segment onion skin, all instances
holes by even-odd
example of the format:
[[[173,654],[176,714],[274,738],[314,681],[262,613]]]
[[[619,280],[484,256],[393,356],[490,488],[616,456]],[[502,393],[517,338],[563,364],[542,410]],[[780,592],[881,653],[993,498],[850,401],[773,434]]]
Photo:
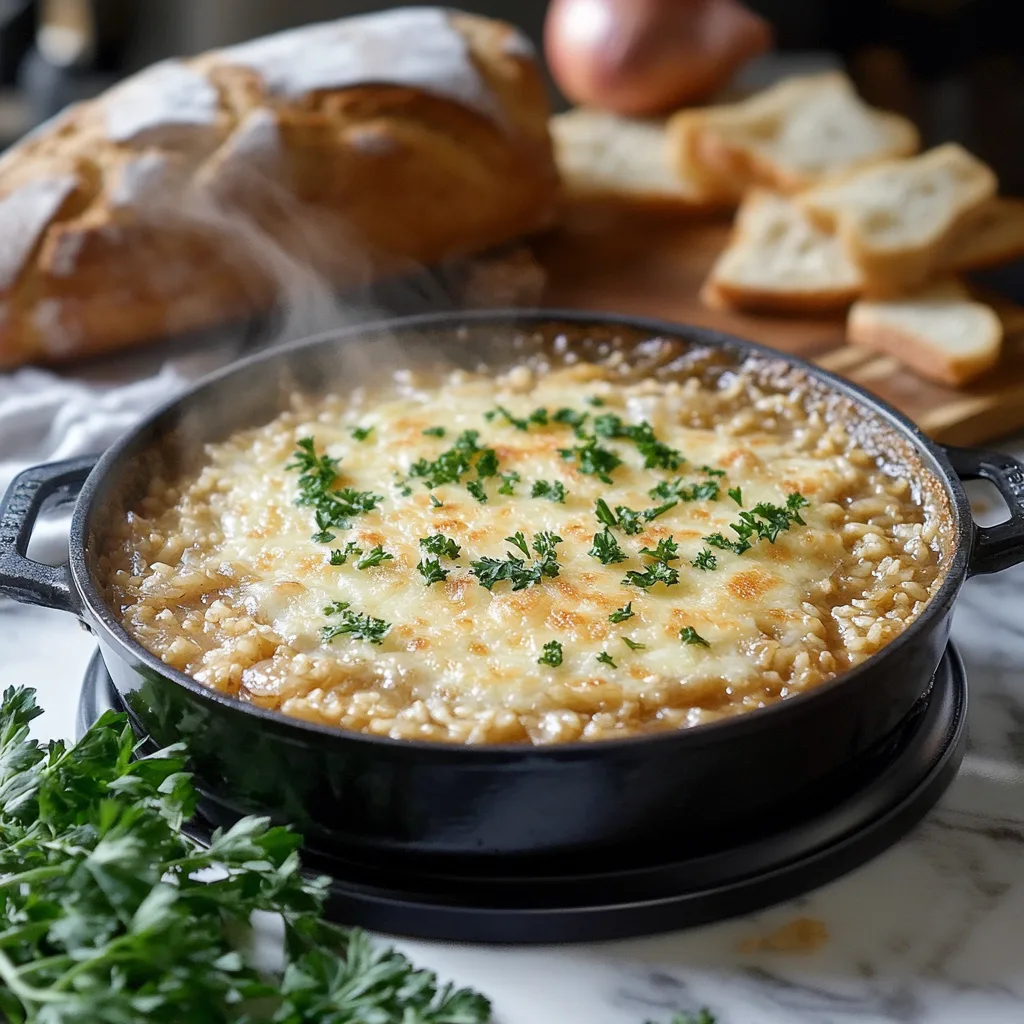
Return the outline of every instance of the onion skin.
[[[739,66],[771,46],[772,34],[768,23],[735,0],[551,0],[545,24],[545,54],[554,79],[567,98],[575,103],[635,116],[655,114],[704,99],[728,83]]]

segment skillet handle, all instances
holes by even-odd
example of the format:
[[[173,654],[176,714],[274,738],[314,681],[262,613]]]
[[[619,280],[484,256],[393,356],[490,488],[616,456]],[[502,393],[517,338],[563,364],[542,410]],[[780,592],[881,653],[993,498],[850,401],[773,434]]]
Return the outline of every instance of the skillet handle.
[[[1024,561],[1024,463],[1009,455],[1002,453],[946,446],[945,451],[957,475],[963,480],[984,479],[995,485],[1006,502],[1010,512],[1008,520],[991,527],[975,526],[975,536],[968,566],[968,576],[997,572]]]
[[[68,566],[53,567],[27,558],[27,550],[35,523],[45,504],[51,499],[63,504],[75,499],[100,456],[96,454],[26,469],[13,480],[0,506],[0,596],[7,596],[21,603],[37,605],[78,614],[82,608],[72,585]]]

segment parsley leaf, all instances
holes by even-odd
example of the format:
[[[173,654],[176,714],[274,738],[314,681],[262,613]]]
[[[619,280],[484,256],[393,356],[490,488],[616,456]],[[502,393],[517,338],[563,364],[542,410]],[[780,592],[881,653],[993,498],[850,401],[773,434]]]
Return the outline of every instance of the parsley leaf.
[[[418,572],[424,577],[427,586],[435,583],[444,582],[449,574],[449,570],[442,568],[439,559],[434,558],[429,560],[425,559],[420,561],[417,565]]]
[[[394,556],[387,552],[378,544],[362,557],[354,563],[356,569],[361,570],[379,566],[383,561],[392,560]]]
[[[584,444],[573,448],[559,449],[561,456],[567,460],[575,458],[577,462],[577,467],[581,473],[595,476],[603,482],[610,484],[613,482],[610,473],[622,464],[622,460],[613,452],[599,446],[596,437],[585,438]]]
[[[599,437],[613,439],[627,436],[624,422],[619,416],[613,413],[605,413],[595,417],[592,423],[594,434]]]
[[[630,650],[645,649],[645,645],[634,641],[630,638],[622,635],[620,638]]]
[[[599,522],[610,527],[617,527],[618,522],[614,514],[604,500],[600,498],[595,502],[595,515]]]
[[[584,400],[593,407],[600,407],[605,405],[605,400],[598,396],[589,396]]]
[[[533,549],[539,557],[529,566],[520,558],[509,552],[504,560],[485,557],[471,563],[471,571],[481,585],[490,591],[496,583],[506,581],[511,583],[514,592],[539,583],[546,577],[552,578],[559,576],[560,568],[556,554],[556,546],[562,542],[562,538],[550,532],[543,531],[534,536]],[[529,549],[522,531],[518,531],[515,535],[505,539],[529,556]]]
[[[551,482],[544,480],[538,480],[534,482],[530,496],[535,498],[542,497],[558,503],[564,503],[567,493],[563,484],[559,481]]]
[[[479,480],[475,480],[466,482],[466,488],[473,497],[480,503],[486,503],[488,498],[484,484]]]
[[[659,540],[656,547],[652,549],[645,547],[639,550],[639,554],[648,556],[660,562],[667,564],[671,561],[679,559],[677,543],[670,537]]]
[[[443,504],[432,492],[429,496],[431,505],[435,508],[439,508],[443,507]]]
[[[331,531],[351,528],[351,518],[375,509],[384,498],[369,491],[359,492],[350,487],[334,490],[339,462],[326,454],[320,456],[316,455],[314,438],[310,437],[299,440],[291,462],[284,467],[289,470],[299,470],[299,495],[294,504],[300,506],[312,506],[315,510],[315,520],[319,529],[312,539],[320,543],[328,543],[336,538]]]
[[[616,664],[610,655],[607,652],[603,651],[597,655],[597,661],[601,663],[606,664],[613,668],[617,668]]]
[[[481,479],[497,475],[499,462],[495,450],[487,447],[481,451],[478,457],[476,465],[477,475]]]
[[[729,496],[737,505],[742,506],[743,503],[741,487],[736,487],[730,488],[726,491]]]
[[[367,439],[375,428],[371,427],[356,427],[351,432],[351,436],[356,440],[361,442]]]
[[[719,533],[703,538],[709,545],[741,554],[750,549],[752,538],[766,540],[770,543],[775,543],[780,533],[789,530],[794,523],[806,525],[799,512],[810,504],[797,492],[787,496],[785,507],[766,502],[759,503],[749,510],[739,511],[739,521],[729,526],[737,535],[738,541],[729,541]]]
[[[446,433],[446,428],[442,426],[432,426],[434,427],[429,427],[422,430],[422,434],[425,436],[431,436],[439,438],[443,438]]]
[[[500,415],[512,426],[521,431],[527,431],[531,423],[543,426],[548,425],[548,416],[546,408],[539,408],[530,413],[527,418],[516,417],[503,406],[499,405],[494,409],[484,413],[485,419],[489,422]]]
[[[479,431],[467,430],[461,433],[452,447],[443,452],[433,461],[422,458],[413,463],[409,471],[410,476],[423,479],[424,484],[429,490],[446,483],[458,483],[471,468],[473,457],[482,450],[478,447]]]
[[[710,501],[717,500],[720,495],[720,486],[715,480],[708,480],[693,484],[687,484],[681,476],[672,481],[663,481],[649,491],[649,495],[653,498],[672,499],[676,501],[689,502],[706,500]]]
[[[690,563],[692,567],[700,569],[704,571],[713,571],[717,569],[717,558],[708,548],[704,548],[698,554]]]
[[[460,545],[450,538],[446,537],[442,534],[435,534],[419,540],[419,546],[431,554],[454,560],[460,557]]]
[[[567,408],[561,408],[554,414],[552,418],[554,422],[571,426],[578,437],[585,437],[583,430],[584,425],[589,416],[589,413],[581,412]]]
[[[673,470],[677,469],[685,460],[680,452],[657,439],[649,422],[643,421],[639,425],[627,428],[627,435],[635,444],[639,453],[644,457],[644,464],[646,468],[661,468]]]
[[[543,654],[538,659],[538,663],[547,665],[553,667],[560,667],[563,661],[563,651],[562,644],[557,641],[550,641],[543,646]]]
[[[710,643],[698,634],[692,626],[685,626],[679,632],[679,637],[685,644],[706,647],[711,647]]]
[[[363,639],[375,645],[381,645],[384,637],[391,628],[391,624],[379,618],[375,618],[368,615],[360,615],[351,610],[349,602],[340,601],[332,603],[324,608],[324,615],[341,617],[339,622],[323,627],[320,632],[320,639],[326,643],[341,635],[350,635],[356,639]]]
[[[622,608],[616,610],[609,615],[609,622],[616,623],[632,618],[634,614],[631,608],[631,601]]]
[[[703,465],[699,467],[699,471],[703,472],[709,476],[714,477],[721,478],[726,475],[726,471],[721,469],[715,468],[708,465]]]
[[[498,491],[499,494],[508,495],[515,495],[514,487],[521,479],[520,475],[515,471],[511,471],[500,475],[503,482]]]
[[[596,558],[605,565],[617,563],[626,560],[627,556],[623,551],[611,531],[606,527],[600,532],[594,535],[591,549],[587,553]]]
[[[619,524],[619,528],[627,535],[635,535],[643,531],[642,518],[642,514],[625,506],[616,506],[615,513]]]
[[[330,556],[330,565],[339,566],[345,564],[349,556],[362,554],[362,549],[357,546],[355,542],[349,541],[343,550],[339,549],[332,550]]]
[[[628,572],[622,581],[623,585],[636,586],[643,589],[648,589],[660,582],[668,586],[677,584],[679,577],[678,571],[661,561],[649,564],[644,572],[632,571]]]
[[[300,837],[287,828],[272,827],[266,818],[246,817],[215,833],[207,850],[178,830],[195,812],[198,795],[181,745],[153,753],[140,751],[125,714],[105,712],[76,745],[42,745],[28,734],[38,712],[32,690],[11,688],[0,703],[0,955],[0,1017],[13,1022],[123,1022],[237,1024],[356,1021],[484,1024],[492,1018],[486,999],[472,992],[438,985],[432,972],[416,970],[402,955],[374,943],[363,933],[323,921],[325,882],[305,873],[299,859]],[[283,931],[281,967],[257,971],[250,958],[251,916],[258,911],[273,914]]]

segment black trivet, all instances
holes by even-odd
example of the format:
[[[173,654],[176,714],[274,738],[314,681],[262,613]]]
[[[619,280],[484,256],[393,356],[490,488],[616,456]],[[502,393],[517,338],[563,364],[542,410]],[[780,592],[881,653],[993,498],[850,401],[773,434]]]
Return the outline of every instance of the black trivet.
[[[875,765],[858,787],[773,833],[733,844],[698,858],[674,859],[670,851],[631,851],[617,863],[544,866],[535,860],[488,870],[463,864],[448,870],[425,870],[420,863],[379,865],[308,854],[304,859],[310,867],[332,877],[330,913],[338,921],[392,934],[462,942],[543,943],[610,939],[688,927],[749,912],[813,889],[868,861],[905,835],[933,806],[957,774],[966,739],[967,688],[962,662],[951,644],[938,668],[927,705],[905,732],[891,757]],[[79,705],[78,726],[80,734],[106,709],[122,707],[98,653],[89,665]],[[211,827],[202,819],[191,822],[188,833],[203,843]]]

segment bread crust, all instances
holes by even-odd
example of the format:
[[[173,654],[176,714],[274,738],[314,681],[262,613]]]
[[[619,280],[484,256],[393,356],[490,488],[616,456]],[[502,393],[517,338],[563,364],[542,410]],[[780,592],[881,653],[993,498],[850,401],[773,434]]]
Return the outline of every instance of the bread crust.
[[[407,72],[390,75],[386,53],[373,80],[305,90],[274,80],[282,71],[280,52],[255,58],[252,44],[156,66],[98,98],[70,109],[0,158],[0,218],[25,216],[24,189],[33,182],[69,176],[75,186],[40,227],[29,253],[0,294],[0,367],[76,359],[269,310],[289,283],[313,270],[335,289],[355,289],[377,279],[489,249],[552,224],[561,192],[547,128],[548,107],[545,86],[528,44],[511,26],[482,17],[412,8],[349,20],[357,49],[366,24],[399,15],[383,35]],[[446,47],[462,46],[465,57],[431,58],[429,44],[419,52],[416,26],[427,26]],[[294,56],[285,67],[301,85],[311,56],[298,37]],[[323,46],[322,80],[331,81],[331,50]],[[146,106],[153,99],[168,109],[163,123]]]

